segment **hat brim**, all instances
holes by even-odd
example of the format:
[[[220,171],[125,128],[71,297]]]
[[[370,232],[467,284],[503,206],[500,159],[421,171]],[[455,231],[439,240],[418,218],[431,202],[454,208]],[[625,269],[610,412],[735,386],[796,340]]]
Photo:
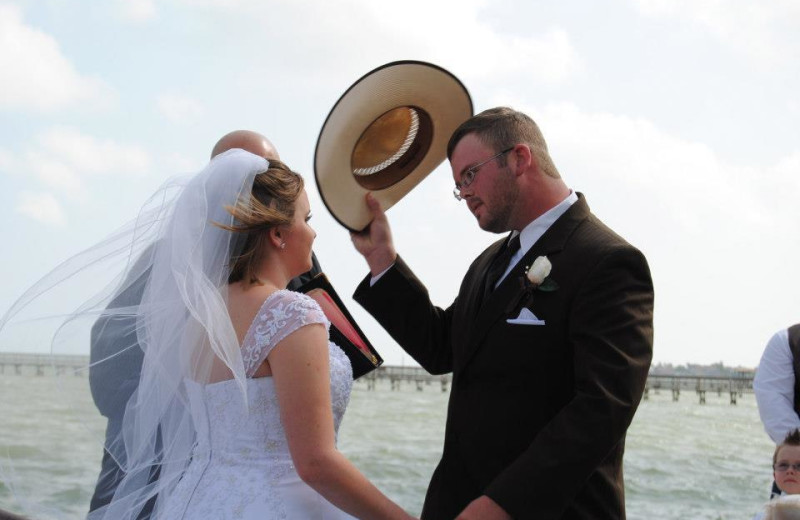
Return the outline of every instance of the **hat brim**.
[[[472,101],[466,88],[455,76],[438,66],[421,61],[397,61],[376,68],[359,79],[342,95],[326,118],[317,141],[314,164],[315,178],[320,195],[328,210],[338,222],[351,231],[361,231],[372,221],[372,215],[366,204],[365,195],[370,190],[386,211],[415,187],[445,159],[447,142],[456,128],[473,114]],[[352,153],[364,131],[380,116],[398,107],[416,107],[429,115],[432,128],[430,145],[421,160],[405,177],[385,188],[369,190],[356,181],[351,162]]]

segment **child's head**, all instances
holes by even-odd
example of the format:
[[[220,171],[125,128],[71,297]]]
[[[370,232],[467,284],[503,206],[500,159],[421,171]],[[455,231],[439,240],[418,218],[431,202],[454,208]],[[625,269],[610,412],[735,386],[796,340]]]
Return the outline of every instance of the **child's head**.
[[[774,479],[778,487],[786,494],[800,494],[800,430],[795,429],[787,435],[783,442],[776,447],[773,458]]]

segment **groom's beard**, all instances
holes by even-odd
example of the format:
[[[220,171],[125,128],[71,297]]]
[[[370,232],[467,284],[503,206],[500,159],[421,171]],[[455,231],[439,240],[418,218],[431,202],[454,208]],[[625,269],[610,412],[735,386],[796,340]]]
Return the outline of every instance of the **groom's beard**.
[[[512,230],[510,224],[513,210],[518,202],[520,196],[513,182],[513,174],[507,166],[498,171],[490,190],[485,197],[475,197],[483,207],[483,217],[478,219],[479,228],[494,233],[502,233]]]

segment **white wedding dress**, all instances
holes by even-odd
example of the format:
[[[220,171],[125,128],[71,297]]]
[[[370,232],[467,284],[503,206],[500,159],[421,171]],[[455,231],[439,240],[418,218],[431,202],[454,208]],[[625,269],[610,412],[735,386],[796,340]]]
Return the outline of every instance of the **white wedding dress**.
[[[271,377],[253,378],[253,374],[277,343],[302,326],[313,323],[323,323],[327,328],[329,323],[317,303],[306,295],[284,290],[271,294],[264,303],[250,327],[242,345],[242,351],[247,377],[247,398],[249,411],[244,405],[241,391],[234,379],[204,386],[187,382],[189,398],[194,401],[192,408],[205,410],[205,416],[193,418],[197,432],[197,441],[192,460],[162,509],[159,518],[172,520],[269,519],[336,520],[354,518],[337,508],[300,479],[293,465],[280,416],[275,388]],[[338,346],[329,342],[330,380],[334,426],[337,432],[349,400],[352,383],[352,369],[348,358]]]

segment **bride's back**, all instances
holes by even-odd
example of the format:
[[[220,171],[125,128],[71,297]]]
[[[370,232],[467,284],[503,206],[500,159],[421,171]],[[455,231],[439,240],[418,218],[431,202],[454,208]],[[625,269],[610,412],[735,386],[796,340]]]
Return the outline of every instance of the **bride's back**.
[[[246,284],[241,281],[228,285],[228,313],[239,343],[240,347],[244,341],[246,335],[257,314],[269,295],[275,292],[275,288],[266,285]],[[218,360],[213,366],[210,381],[211,383],[232,379],[233,375],[223,362]],[[254,373],[253,377],[266,377],[272,375],[269,363],[265,360]]]

